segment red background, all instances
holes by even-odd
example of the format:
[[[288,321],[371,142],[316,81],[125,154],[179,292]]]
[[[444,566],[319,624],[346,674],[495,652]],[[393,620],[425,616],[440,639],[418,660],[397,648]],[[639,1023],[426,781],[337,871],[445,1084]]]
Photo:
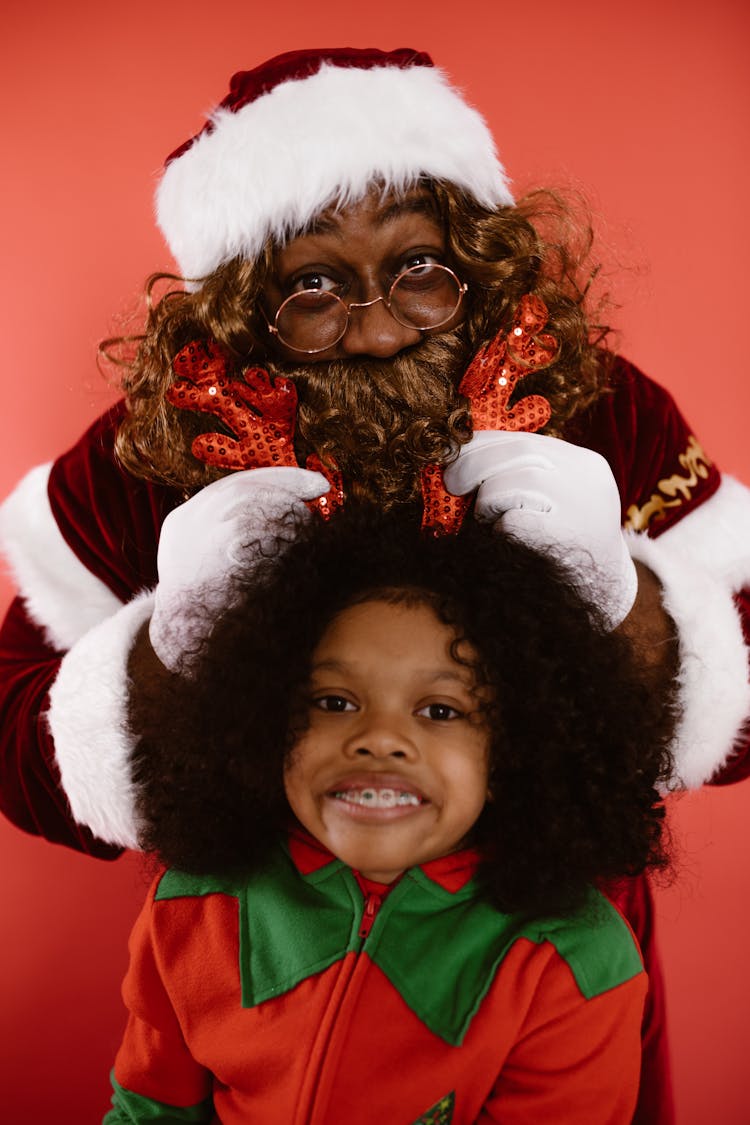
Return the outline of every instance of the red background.
[[[617,13],[592,2],[434,4],[434,0],[384,0],[364,7],[339,0],[316,4],[294,0],[273,8],[236,0],[163,4],[132,0],[128,4],[5,0],[1,74],[5,171],[0,181],[0,242],[4,251],[0,434],[0,495],[29,467],[60,452],[113,396],[94,366],[95,346],[133,308],[145,274],[171,263],[152,222],[152,183],[165,155],[200,126],[202,113],[223,96],[229,75],[284,50],[319,44],[426,48],[487,115],[517,190],[534,183],[575,184],[586,188],[597,215],[603,258],[614,273],[622,351],[673,390],[706,447],[723,468],[749,480],[746,279],[748,256],[748,17],[744,0],[632,0]],[[0,954],[0,1098],[3,1119],[18,1125],[88,1125],[100,1119],[107,1102],[107,1076],[123,1020],[118,985],[125,966],[127,932],[146,882],[136,858],[107,865],[68,853],[0,823],[0,894],[4,906]],[[679,880],[658,892],[658,909],[668,982],[680,1125],[738,1125],[749,1120],[743,1049],[750,1032],[750,977],[742,945],[750,924],[744,856],[750,788],[683,797],[672,810],[679,851]],[[11,585],[0,577],[0,601],[7,603]]]

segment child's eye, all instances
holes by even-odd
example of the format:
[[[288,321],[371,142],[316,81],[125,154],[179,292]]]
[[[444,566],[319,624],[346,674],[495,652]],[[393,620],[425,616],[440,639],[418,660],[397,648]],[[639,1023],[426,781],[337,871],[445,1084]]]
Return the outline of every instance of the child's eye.
[[[462,717],[462,712],[455,708],[445,703],[432,703],[426,705],[416,712],[419,715],[439,722],[453,720]]]
[[[331,713],[339,713],[356,710],[355,705],[349,700],[344,697],[336,695],[325,695],[313,699],[312,703],[314,707],[320,710]]]

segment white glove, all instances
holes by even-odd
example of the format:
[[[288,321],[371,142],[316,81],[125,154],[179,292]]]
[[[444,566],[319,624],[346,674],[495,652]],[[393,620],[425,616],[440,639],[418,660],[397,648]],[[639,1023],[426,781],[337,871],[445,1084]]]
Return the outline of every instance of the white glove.
[[[158,580],[149,632],[152,647],[162,663],[171,671],[187,672],[196,647],[209,630],[214,616],[230,603],[231,577],[259,557],[267,546],[285,536],[284,526],[276,522],[292,512],[298,520],[311,514],[302,501],[315,499],[329,491],[330,485],[322,474],[295,467],[270,467],[235,472],[210,484],[168,515],[162,527],[157,556]]]
[[[617,486],[607,461],[599,454],[556,438],[532,433],[479,431],[460,450],[457,460],[443,471],[445,485],[454,495],[465,495],[478,488],[474,510],[478,519],[491,521],[532,548],[552,554],[563,565],[581,594],[598,608],[612,630],[624,621],[634,603],[638,587],[637,574],[621,530],[621,505]]]

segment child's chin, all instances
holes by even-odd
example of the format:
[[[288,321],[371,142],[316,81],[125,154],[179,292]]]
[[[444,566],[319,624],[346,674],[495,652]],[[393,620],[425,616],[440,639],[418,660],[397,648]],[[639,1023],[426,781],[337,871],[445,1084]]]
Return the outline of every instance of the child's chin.
[[[417,850],[406,841],[401,844],[393,841],[391,847],[384,847],[382,841],[375,840],[337,839],[329,843],[329,849],[348,866],[365,876],[379,882],[390,883],[407,869],[418,864],[421,860]]]

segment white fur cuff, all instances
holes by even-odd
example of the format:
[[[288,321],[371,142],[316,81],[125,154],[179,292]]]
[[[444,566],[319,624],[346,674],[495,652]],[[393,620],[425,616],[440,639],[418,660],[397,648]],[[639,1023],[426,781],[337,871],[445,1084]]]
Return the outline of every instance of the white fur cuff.
[[[154,595],[146,593],[124,606],[113,616],[88,632],[63,659],[57,678],[50,691],[50,707],[47,718],[54,741],[62,784],[76,822],[88,826],[102,841],[132,848],[137,848],[138,833],[134,810],[134,792],[130,767],[132,747],[127,727],[127,661],[137,633],[151,615]]]
[[[32,469],[0,507],[0,543],[31,619],[44,630],[47,640],[58,651],[67,650],[94,626],[117,611],[123,605],[113,592],[81,563],[62,536],[53,515],[48,498],[47,487],[51,464],[44,464]]]
[[[678,541],[671,540],[669,531],[656,541],[644,535],[628,534],[627,538],[632,557],[648,566],[663,584],[663,605],[676,624],[679,636],[678,702],[681,716],[674,736],[675,774],[669,788],[695,788],[707,781],[723,766],[733,751],[738,734],[750,714],[750,685],[748,681],[748,657],[739,616],[729,582],[717,578],[707,569],[688,560]]]

